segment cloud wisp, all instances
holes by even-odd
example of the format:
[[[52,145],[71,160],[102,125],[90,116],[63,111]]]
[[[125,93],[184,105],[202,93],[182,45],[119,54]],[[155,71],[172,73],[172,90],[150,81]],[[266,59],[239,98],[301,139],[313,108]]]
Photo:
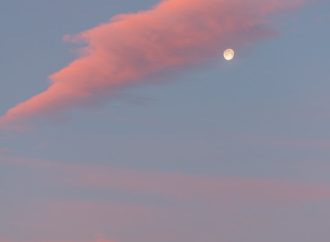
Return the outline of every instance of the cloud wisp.
[[[220,56],[219,51],[228,47],[241,48],[270,37],[274,34],[267,17],[274,13],[289,9],[299,5],[300,0],[233,0],[229,1],[221,0],[166,0],[149,10],[116,16],[107,22],[74,36],[65,37],[68,41],[85,43],[85,47],[80,49],[78,58],[70,64],[49,77],[51,83],[48,89],[17,105],[7,111],[0,119],[0,123],[9,124],[49,113],[53,113],[97,100],[114,92],[119,88],[134,85],[153,80],[153,77],[177,69],[209,61]]]
[[[330,199],[330,189],[328,184],[308,183],[291,180],[267,179],[259,178],[217,177],[203,176],[179,173],[149,171],[147,172],[123,169],[113,168],[107,165],[72,165],[47,161],[30,160],[18,158],[7,159],[8,164],[31,169],[36,171],[40,174],[48,173],[48,178],[63,183],[66,187],[70,187],[104,191],[119,191],[128,194],[154,195],[167,200],[180,201],[200,202],[219,201],[229,200],[238,198],[245,201],[270,201],[276,203],[291,202],[321,201]],[[56,177],[52,176],[55,170]]]
[[[104,239],[103,239],[98,239],[92,242],[115,242],[111,240],[112,241]],[[64,241],[63,240],[59,241],[46,241],[49,242],[74,242],[72,241],[66,241],[68,240]],[[12,241],[4,240],[0,240],[0,242],[14,242]]]

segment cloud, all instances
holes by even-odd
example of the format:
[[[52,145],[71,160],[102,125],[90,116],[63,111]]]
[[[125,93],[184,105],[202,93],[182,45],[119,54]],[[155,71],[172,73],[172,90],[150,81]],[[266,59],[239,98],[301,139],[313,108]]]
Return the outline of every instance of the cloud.
[[[0,145],[0,158],[2,155],[6,155],[9,151],[9,148],[5,147],[1,147]]]
[[[63,183],[67,187],[79,188],[102,191],[119,191],[128,194],[140,194],[141,196],[150,195],[163,199],[175,201],[193,201],[199,203],[237,199],[237,198],[249,201],[271,201],[277,203],[322,200],[330,200],[330,190],[328,184],[323,184],[281,179],[272,179],[245,177],[229,177],[203,176],[171,172],[149,171],[139,171],[114,168],[107,165],[85,165],[56,163],[47,161],[43,161],[20,159],[13,159],[8,162],[14,165],[27,168],[38,171],[38,173],[47,174],[48,179],[53,179],[57,182]]]
[[[109,240],[100,238],[92,241],[90,242],[115,242],[113,240]],[[75,242],[73,241],[48,241],[51,242]]]
[[[101,239],[97,239],[93,241],[90,242],[114,242],[113,240],[109,240],[100,238]],[[73,241],[66,241],[68,240],[64,241],[64,240],[59,241],[55,241],[51,240],[52,241],[46,241],[49,242],[75,242]],[[0,240],[0,242],[12,242],[14,241],[4,240]],[[43,242],[45,242],[44,240]]]
[[[311,225],[320,219],[318,213],[311,215],[311,220],[305,219],[305,207],[314,204],[328,204],[330,197],[329,184],[314,184],[309,181],[277,180],[273,178],[262,178],[203,176],[176,172],[142,171],[115,168],[106,165],[67,163],[22,159],[7,160],[8,164],[12,163],[23,179],[14,174],[10,175],[20,184],[22,200],[9,206],[9,221],[14,221],[14,227],[22,234],[30,238],[43,231],[36,241],[63,242],[54,239],[63,238],[78,238],[73,241],[86,242],[86,238],[90,238],[90,233],[109,235],[119,241],[130,241],[137,237],[136,241],[157,241],[157,235],[161,235],[161,241],[195,241],[187,238],[191,235],[191,231],[197,231],[211,240],[222,235],[231,239],[232,233],[226,234],[227,228],[234,228],[229,231],[239,231],[251,225],[258,239],[261,224],[267,221],[274,221],[281,226],[283,216],[293,224],[297,221],[306,221],[307,225]],[[30,193],[29,176],[33,176],[36,182],[41,183],[43,188],[40,193]],[[207,228],[213,224],[217,224],[216,230],[207,230],[199,231],[200,226]],[[175,238],[178,226],[184,239]],[[31,200],[24,197],[26,193],[30,194]],[[53,194],[45,192],[45,188]],[[212,223],[204,225],[205,221]],[[55,240],[45,240],[51,237]]]
[[[137,192],[143,194],[153,194],[160,197],[180,201],[194,201],[198,202],[213,201],[221,201],[229,199],[238,198],[254,201],[262,201],[285,202],[292,201],[296,202],[301,201],[330,199],[330,190],[327,185],[313,184],[307,184],[303,182],[288,181],[273,179],[244,178],[232,177],[213,177],[193,175],[178,173],[147,172],[113,169],[111,167],[83,166],[76,166],[70,168],[66,177],[65,182],[74,186],[96,189],[113,190],[132,192]]]
[[[228,47],[241,48],[263,39],[273,36],[275,32],[270,28],[267,18],[270,14],[297,6],[302,1],[296,0],[233,0],[229,1],[221,0],[166,0],[149,10],[135,13],[118,15],[107,22],[74,36],[66,36],[66,41],[85,43],[85,47],[79,50],[79,57],[67,66],[50,76],[51,83],[48,89],[8,110],[0,119],[1,124],[12,123],[48,113],[53,113],[97,100],[114,92],[120,88],[154,80],[156,76],[169,71],[205,62],[220,57],[219,51]]]

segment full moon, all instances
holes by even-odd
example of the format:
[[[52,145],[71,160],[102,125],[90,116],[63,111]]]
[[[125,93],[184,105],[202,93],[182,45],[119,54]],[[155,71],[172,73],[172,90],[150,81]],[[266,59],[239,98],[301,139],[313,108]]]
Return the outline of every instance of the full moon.
[[[232,60],[233,59],[235,55],[235,51],[232,49],[227,49],[225,50],[223,56],[224,54],[224,59],[228,61]]]

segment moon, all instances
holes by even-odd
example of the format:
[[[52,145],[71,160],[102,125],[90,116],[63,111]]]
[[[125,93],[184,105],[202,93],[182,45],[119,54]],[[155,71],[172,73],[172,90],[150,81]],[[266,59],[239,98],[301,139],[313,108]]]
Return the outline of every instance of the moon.
[[[225,60],[229,61],[233,59],[235,56],[235,51],[232,49],[226,49],[223,54]]]

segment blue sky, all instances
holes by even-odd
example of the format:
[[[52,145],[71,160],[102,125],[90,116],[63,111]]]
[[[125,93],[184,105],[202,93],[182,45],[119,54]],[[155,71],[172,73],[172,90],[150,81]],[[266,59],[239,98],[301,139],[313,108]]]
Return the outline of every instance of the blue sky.
[[[0,130],[0,212],[0,242],[90,242],[94,241],[149,242],[219,241],[224,242],[324,242],[328,241],[330,185],[329,174],[330,143],[329,114],[329,44],[330,2],[321,1],[301,6],[297,9],[272,16],[272,24],[278,34],[272,38],[260,40],[247,48],[238,48],[236,58],[230,63],[222,59],[222,49],[214,49],[220,55],[217,60],[163,75],[158,82],[126,88],[100,102],[74,108],[66,112],[32,120],[32,127],[20,132],[9,130]],[[1,42],[1,70],[0,107],[1,113],[47,88],[49,75],[64,67],[76,57],[73,45],[61,41],[65,34],[75,34],[107,21],[113,15],[147,9],[159,1],[86,1],[78,0],[49,2],[33,0],[25,3],[14,0],[3,2],[0,10]]]

